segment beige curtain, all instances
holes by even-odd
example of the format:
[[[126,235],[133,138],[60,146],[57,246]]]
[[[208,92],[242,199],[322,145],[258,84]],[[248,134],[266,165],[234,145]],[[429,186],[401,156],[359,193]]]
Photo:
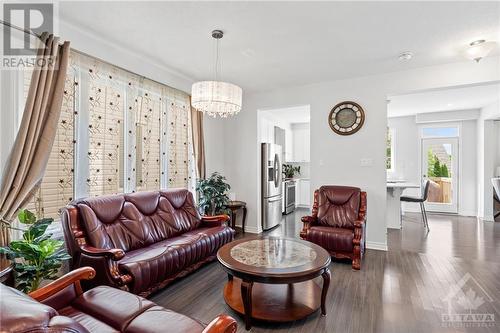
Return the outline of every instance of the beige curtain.
[[[197,177],[204,179],[206,175],[205,156],[204,143],[203,120],[203,113],[191,107],[192,136],[194,154],[196,163],[196,167]]]
[[[44,32],[41,37],[42,46],[37,55],[38,64],[42,66],[34,68],[21,124],[3,172],[0,190],[0,221],[2,222],[0,230],[0,247],[9,243],[8,229],[4,227],[13,220],[17,211],[28,203],[40,185],[54,141],[59,120],[70,48],[68,41],[59,46],[59,38]],[[55,60],[42,62],[42,58]]]

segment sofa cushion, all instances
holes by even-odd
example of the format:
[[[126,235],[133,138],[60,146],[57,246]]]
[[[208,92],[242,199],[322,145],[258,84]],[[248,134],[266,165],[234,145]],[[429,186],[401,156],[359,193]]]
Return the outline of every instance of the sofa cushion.
[[[199,228],[185,233],[179,236],[156,243],[144,248],[128,252],[125,256],[119,263],[119,268],[131,274],[134,278],[131,292],[139,293],[148,289],[149,287],[161,282],[167,277],[171,276],[208,257],[214,256],[219,248],[233,239],[233,230],[224,226],[217,226],[215,227]]]
[[[361,191],[358,187],[338,186],[323,186],[319,189],[318,198],[318,211],[317,215],[318,219],[318,224],[326,226],[354,229],[354,223],[359,216],[359,212],[361,199]]]
[[[105,286],[100,286],[92,289],[82,294],[72,302],[71,306],[112,327],[120,331],[124,330],[132,320],[147,309],[156,305],[155,303],[134,294],[124,292],[121,290]]]
[[[0,315],[1,331],[10,332],[78,332],[87,333],[88,331],[77,322],[70,318],[66,317],[60,316],[56,310],[46,305],[39,303],[27,295],[19,291],[1,284],[0,285]]]
[[[337,228],[322,226],[312,226],[309,230],[307,236],[307,240],[319,245],[324,248],[330,251],[351,252],[353,251],[353,242],[354,234],[353,230],[349,229],[341,228]]]
[[[81,311],[78,309],[71,306],[68,306],[61,309],[59,309],[59,313],[64,316],[68,317],[77,322],[90,332],[109,333],[119,333],[120,331],[110,326],[102,321],[97,319],[86,313]]]
[[[105,249],[117,248],[127,251],[135,250],[178,235],[197,228],[201,222],[200,216],[195,207],[192,193],[185,189],[173,189],[166,191],[158,191],[140,192],[129,194],[97,197],[80,200],[74,203],[78,208],[81,217],[80,221],[87,234],[90,245]]]
[[[160,327],[161,333],[198,332],[202,332],[204,328],[202,324],[188,317],[175,312],[171,311],[159,306],[155,306],[148,309],[137,317],[129,324],[124,333],[157,333]]]
[[[149,332],[200,332],[204,329],[200,323],[188,317],[163,308],[148,300],[139,296],[117,289],[105,286],[101,286],[92,289],[77,297],[70,306],[59,311],[65,315],[74,319],[80,323],[91,332],[125,332],[129,333],[142,332],[146,333]]]

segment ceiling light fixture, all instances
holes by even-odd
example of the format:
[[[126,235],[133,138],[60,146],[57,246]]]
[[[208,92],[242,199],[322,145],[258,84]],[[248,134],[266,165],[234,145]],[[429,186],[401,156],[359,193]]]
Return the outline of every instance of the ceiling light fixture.
[[[219,77],[219,41],[223,36],[223,32],[219,30],[212,31],[212,36],[216,41],[216,45],[215,68],[214,67],[215,77],[213,81],[203,81],[197,82],[192,85],[191,96],[191,103],[194,108],[210,116],[215,117],[219,116],[223,118],[237,114],[242,109],[242,89],[238,86],[228,82],[218,81]]]
[[[407,61],[412,59],[413,55],[413,53],[409,51],[407,51],[402,53],[401,53],[398,58],[401,61]]]
[[[483,58],[487,56],[495,47],[496,43],[491,41],[489,42],[483,39],[482,39],[471,42],[465,52],[465,56],[469,59],[478,62]]]

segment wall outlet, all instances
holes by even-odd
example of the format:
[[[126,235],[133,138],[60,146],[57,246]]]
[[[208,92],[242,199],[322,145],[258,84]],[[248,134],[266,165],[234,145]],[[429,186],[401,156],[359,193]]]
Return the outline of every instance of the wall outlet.
[[[360,166],[363,167],[369,167],[373,166],[373,159],[371,158],[361,158],[360,161]]]

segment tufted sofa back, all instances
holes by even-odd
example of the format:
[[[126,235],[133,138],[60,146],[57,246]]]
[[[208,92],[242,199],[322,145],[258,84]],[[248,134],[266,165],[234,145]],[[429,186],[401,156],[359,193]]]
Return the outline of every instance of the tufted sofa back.
[[[342,228],[354,229],[354,222],[358,219],[361,201],[361,191],[358,187],[338,186],[323,186],[318,190],[317,199],[317,220],[320,225]]]
[[[72,203],[79,210],[80,222],[81,226],[85,231],[89,245],[99,248],[106,249],[118,248],[128,252],[181,234],[197,228],[201,222],[200,216],[195,206],[192,193],[185,189],[172,189],[170,190],[141,192],[108,196],[103,196],[78,200]]]

